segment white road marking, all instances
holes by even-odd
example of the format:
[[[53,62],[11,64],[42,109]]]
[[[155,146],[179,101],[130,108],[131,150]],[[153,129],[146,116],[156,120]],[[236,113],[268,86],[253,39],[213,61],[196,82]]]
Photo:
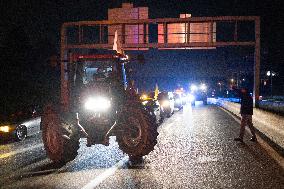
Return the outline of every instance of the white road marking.
[[[257,136],[258,142],[260,145],[272,158],[284,169],[284,157],[283,157],[279,154],[265,141],[258,135]],[[220,107],[220,108],[233,118],[234,120],[240,124],[242,122],[237,118],[235,117],[237,116],[232,115],[229,111],[225,109]],[[247,128],[246,126],[246,131],[249,132],[248,126]]]
[[[83,187],[80,189],[93,189],[109,177],[113,175],[114,175],[115,172],[120,168],[129,160],[128,156],[125,156],[125,157],[113,166],[110,168],[109,168],[101,174],[94,179],[92,180],[87,184]]]
[[[37,144],[39,145],[31,146],[32,147],[17,150],[2,154],[0,154],[0,159],[2,159],[10,157],[20,153],[23,153],[34,149],[43,147],[43,144]]]

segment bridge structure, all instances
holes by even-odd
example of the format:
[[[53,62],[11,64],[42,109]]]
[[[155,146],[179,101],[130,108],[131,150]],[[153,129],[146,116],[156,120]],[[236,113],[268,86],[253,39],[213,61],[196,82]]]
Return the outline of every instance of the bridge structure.
[[[253,91],[254,103],[257,108],[259,100],[260,76],[260,17],[256,16],[220,16],[218,17],[199,17],[177,18],[138,19],[126,20],[119,20],[89,21],[67,22],[62,25],[61,30],[61,53],[60,57],[62,70],[67,69],[67,64],[70,60],[69,59],[68,52],[76,50],[103,49],[113,49],[114,30],[119,30],[118,34],[118,38],[121,48],[127,50],[148,50],[149,48],[166,49],[194,49],[196,48],[207,49],[232,46],[247,46],[254,47],[254,89]],[[248,23],[253,24],[253,39],[245,40],[240,38],[241,24],[245,24]],[[233,27],[230,35],[233,38],[226,40],[218,39],[218,26],[226,24]],[[197,33],[191,30],[191,27],[197,24],[207,24],[207,28],[205,32]],[[67,84],[66,73],[61,73],[61,79],[66,82],[61,82],[61,89],[67,88]],[[191,40],[197,35],[206,36],[206,40]],[[172,27],[183,25],[183,29],[181,30],[172,29]],[[129,27],[138,27],[138,31],[129,30]],[[176,35],[177,40],[170,40]],[[153,26],[160,29],[153,30]],[[130,39],[137,39],[135,40],[128,40]]]

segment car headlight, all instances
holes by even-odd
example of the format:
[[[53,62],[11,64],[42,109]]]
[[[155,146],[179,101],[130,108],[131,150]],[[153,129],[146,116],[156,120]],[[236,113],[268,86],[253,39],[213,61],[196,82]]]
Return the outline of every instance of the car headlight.
[[[148,102],[149,101],[144,101],[143,100],[142,105],[146,105]]]
[[[143,95],[139,98],[142,100],[147,100],[148,96],[144,94],[145,95]]]
[[[10,127],[8,126],[1,126],[0,129],[1,132],[6,132],[7,134],[10,130]]]
[[[207,90],[207,86],[205,84],[201,84],[200,89],[203,91]]]
[[[198,89],[198,87],[196,85],[192,84],[190,88],[192,92],[193,91],[197,91]]]
[[[111,104],[110,100],[104,97],[91,97],[93,98],[88,98],[85,103],[85,108],[88,110],[96,112],[102,112],[106,111],[110,108]]]
[[[164,100],[162,103],[163,108],[164,107],[167,107],[171,104],[170,103],[168,100]]]
[[[181,103],[182,100],[179,98],[178,97],[175,101],[177,102],[175,103]]]
[[[189,94],[188,97],[189,101],[192,102],[195,100],[195,96],[191,94]]]

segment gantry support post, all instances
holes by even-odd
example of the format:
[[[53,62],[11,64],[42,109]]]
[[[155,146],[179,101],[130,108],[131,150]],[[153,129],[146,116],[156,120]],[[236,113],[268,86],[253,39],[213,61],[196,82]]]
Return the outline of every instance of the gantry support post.
[[[254,106],[257,107],[259,106],[260,84],[260,19],[258,16],[255,20],[255,45],[254,62],[254,96],[253,94],[254,100]]]

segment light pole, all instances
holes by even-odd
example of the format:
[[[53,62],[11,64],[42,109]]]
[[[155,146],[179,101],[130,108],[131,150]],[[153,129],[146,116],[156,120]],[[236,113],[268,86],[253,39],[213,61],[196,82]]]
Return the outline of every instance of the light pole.
[[[231,87],[235,86],[235,81],[232,77],[232,79],[230,79]]]

